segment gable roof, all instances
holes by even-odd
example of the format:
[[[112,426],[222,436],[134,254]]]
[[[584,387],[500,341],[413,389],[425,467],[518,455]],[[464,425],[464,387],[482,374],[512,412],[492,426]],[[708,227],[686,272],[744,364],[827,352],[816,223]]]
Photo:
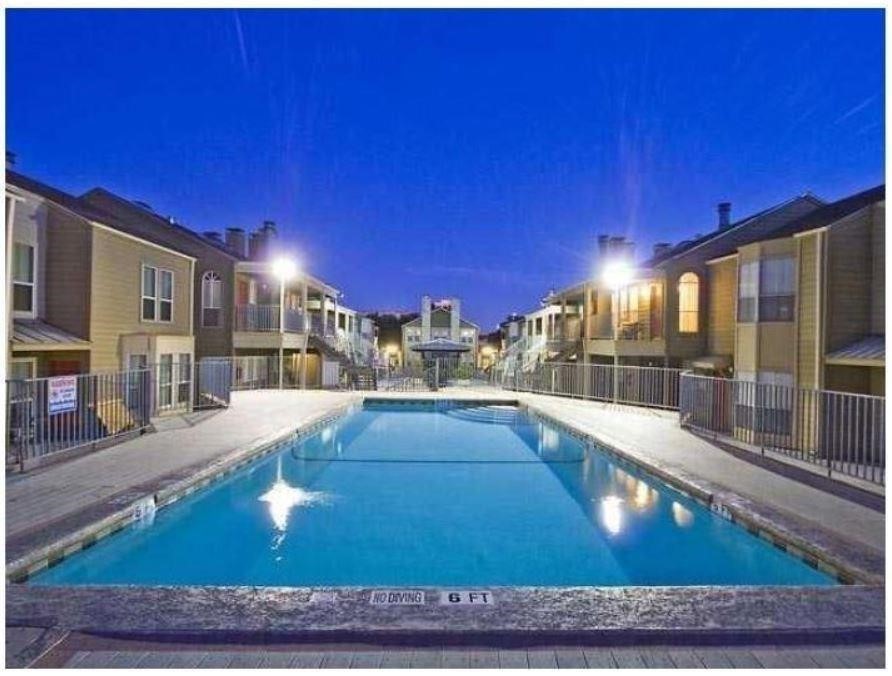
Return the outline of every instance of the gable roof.
[[[235,261],[244,259],[221,243],[215,242],[184,226],[158,214],[148,208],[101,187],[95,187],[82,195],[77,199],[88,206],[116,215],[126,232],[155,241],[162,240],[168,245],[171,237],[179,238],[181,247],[192,248],[189,253],[196,254],[194,247],[204,247],[220,253]]]
[[[115,220],[111,215],[99,209],[83,203],[76,197],[70,194],[12,170],[6,169],[6,176],[7,183],[51,201],[88,220],[103,222]]]
[[[745,217],[725,228],[713,231],[691,240],[685,240],[664,252],[653,256],[636,267],[653,268],[677,259],[708,244],[720,248],[727,240],[726,252],[732,251],[748,242],[766,238],[766,229],[771,232],[788,224],[790,220],[799,218],[803,211],[812,211],[824,205],[823,201],[809,193],[792,198]],[[780,218],[781,222],[775,227],[771,226],[771,218]],[[790,211],[789,218],[782,218],[785,211]],[[713,252],[708,257],[713,258],[720,254]]]
[[[451,311],[444,308],[434,308],[431,312],[431,328],[447,328],[451,326]],[[480,329],[477,325],[465,319],[460,317],[460,327]],[[422,326],[421,315],[416,318],[403,324],[402,326]]]
[[[773,232],[767,239],[777,239],[789,237],[799,233],[824,227],[842,219],[866,207],[885,199],[885,185],[881,184],[854,194],[831,203],[826,204],[783,227]]]

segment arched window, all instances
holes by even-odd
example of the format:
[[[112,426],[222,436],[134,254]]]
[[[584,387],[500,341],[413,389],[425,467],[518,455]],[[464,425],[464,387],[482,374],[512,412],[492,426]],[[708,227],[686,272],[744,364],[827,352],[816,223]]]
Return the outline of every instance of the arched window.
[[[697,333],[699,324],[699,278],[694,272],[687,272],[680,277],[678,285],[679,311],[679,333]]]
[[[202,277],[202,326],[207,327],[221,327],[222,319],[223,288],[221,279],[217,273],[213,271],[206,271]]]

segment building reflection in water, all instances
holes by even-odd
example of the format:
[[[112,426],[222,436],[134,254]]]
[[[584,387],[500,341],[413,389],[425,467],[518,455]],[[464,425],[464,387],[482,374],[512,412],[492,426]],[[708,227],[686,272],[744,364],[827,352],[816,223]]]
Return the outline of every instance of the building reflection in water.
[[[613,535],[618,535],[622,529],[623,523],[623,500],[620,496],[611,495],[603,498],[601,502],[601,523],[608,532]]]
[[[672,512],[673,518],[677,526],[684,528],[691,526],[694,520],[694,516],[693,512],[677,502],[673,502],[672,507]]]

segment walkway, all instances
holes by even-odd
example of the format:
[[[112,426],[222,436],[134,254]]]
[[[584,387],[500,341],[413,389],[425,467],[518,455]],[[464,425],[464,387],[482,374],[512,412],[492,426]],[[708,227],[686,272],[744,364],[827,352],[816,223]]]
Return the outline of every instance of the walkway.
[[[227,410],[206,412],[162,420],[161,430],[79,458],[8,479],[6,486],[6,539],[42,528],[46,524],[118,497],[130,489],[146,486],[167,476],[224,456],[241,448],[280,436],[304,423],[358,397],[348,392],[288,391],[250,391],[233,393],[231,406]]]
[[[518,400],[529,403],[545,413],[565,422],[620,450],[672,466],[688,474],[696,476],[784,512],[809,520],[841,537],[866,545],[879,552],[885,552],[885,521],[884,514],[796,481],[738,458],[678,427],[677,413],[542,395],[517,393]]]
[[[337,668],[566,668],[574,669],[639,668],[881,668],[885,665],[883,646],[859,647],[784,647],[760,646],[749,648],[691,648],[683,647],[530,649],[526,650],[461,649],[282,651],[235,650],[212,651],[197,650],[181,651],[77,651],[62,666],[84,668]]]

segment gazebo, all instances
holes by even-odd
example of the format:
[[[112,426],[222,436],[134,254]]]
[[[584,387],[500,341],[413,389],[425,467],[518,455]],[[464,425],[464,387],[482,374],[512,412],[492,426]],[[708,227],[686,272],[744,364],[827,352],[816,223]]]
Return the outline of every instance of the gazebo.
[[[456,371],[462,354],[471,350],[470,345],[442,338],[438,338],[426,342],[420,343],[411,347],[412,352],[420,353],[424,362],[436,361],[436,377],[431,373],[431,385],[434,390],[446,384],[449,379],[456,377]]]

